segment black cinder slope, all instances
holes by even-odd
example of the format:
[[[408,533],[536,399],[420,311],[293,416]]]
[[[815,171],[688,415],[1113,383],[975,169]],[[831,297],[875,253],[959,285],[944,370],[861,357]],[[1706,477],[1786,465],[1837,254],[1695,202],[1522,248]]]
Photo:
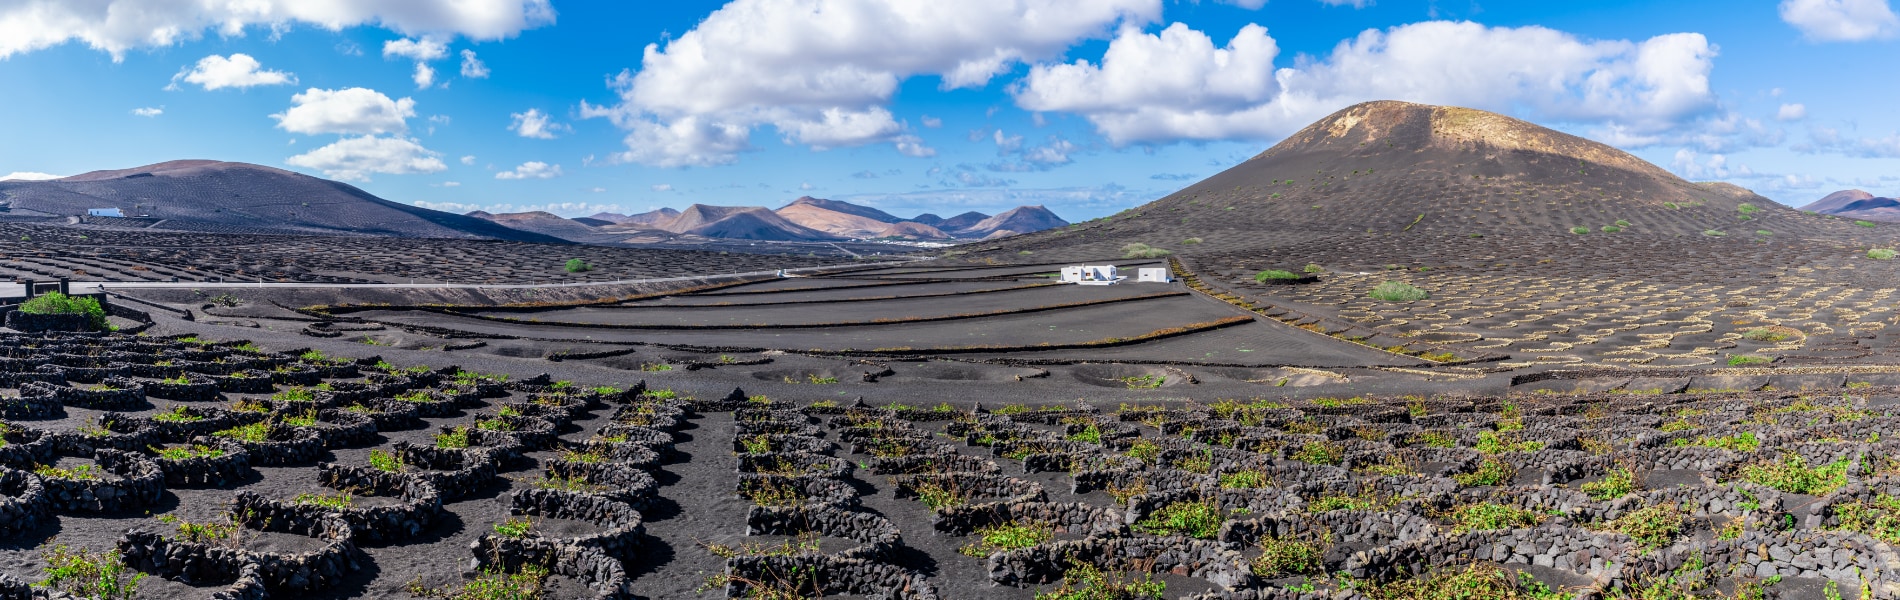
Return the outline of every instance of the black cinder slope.
[[[1386,234],[1457,236],[1493,234],[1569,236],[1585,230],[1601,236],[1606,226],[1619,235],[1695,236],[1732,230],[1748,237],[1767,230],[1778,236],[1829,237],[1858,234],[1852,224],[1795,211],[1734,185],[1690,182],[1616,148],[1505,116],[1471,109],[1379,100],[1352,106],[1325,117],[1245,162],[1149,204],[1077,226],[1016,237],[972,249],[1011,256],[1022,250],[1080,249],[1101,256],[1135,241],[1185,252],[1230,251],[1274,243],[1275,233],[1299,235]]]

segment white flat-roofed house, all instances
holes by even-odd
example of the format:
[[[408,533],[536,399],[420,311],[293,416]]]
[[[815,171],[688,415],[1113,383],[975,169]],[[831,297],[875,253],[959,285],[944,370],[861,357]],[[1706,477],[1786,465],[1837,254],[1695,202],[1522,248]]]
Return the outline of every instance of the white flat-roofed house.
[[[1137,271],[1137,282],[1146,283],[1169,283],[1173,281],[1170,270],[1166,268],[1139,268]]]
[[[1084,265],[1066,267],[1061,270],[1061,282],[1085,285],[1113,285],[1125,280],[1125,276],[1120,276],[1116,265]]]
[[[99,217],[125,217],[119,208],[92,208],[88,210],[88,216]]]

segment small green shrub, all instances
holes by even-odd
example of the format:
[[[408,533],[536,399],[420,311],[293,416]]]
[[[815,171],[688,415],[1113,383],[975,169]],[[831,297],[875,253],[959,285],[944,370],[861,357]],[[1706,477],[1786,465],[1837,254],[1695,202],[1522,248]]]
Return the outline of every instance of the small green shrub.
[[[1161,600],[1164,596],[1166,586],[1164,582],[1154,580],[1153,575],[1145,573],[1136,578],[1120,572],[1105,573],[1090,565],[1077,562],[1064,573],[1062,585],[1058,589],[1047,592],[1038,592],[1034,598],[1040,600]]]
[[[1256,576],[1269,579],[1295,575],[1320,573],[1323,568],[1323,558],[1326,545],[1318,541],[1291,538],[1267,537],[1260,540],[1261,554],[1250,562],[1250,568]]]
[[[1156,535],[1184,535],[1201,539],[1212,539],[1218,531],[1224,519],[1219,507],[1210,502],[1177,502],[1166,506],[1133,525],[1136,531]]]
[[[485,569],[476,578],[466,581],[459,589],[452,587],[432,589],[423,586],[419,579],[410,583],[405,590],[414,597],[432,597],[453,600],[537,600],[545,596],[545,582],[549,575],[548,569],[529,564],[522,566],[519,572],[511,574],[502,571]]]
[[[399,456],[391,452],[380,450],[371,450],[368,461],[372,468],[381,471],[394,473],[402,471],[405,465]]]
[[[1900,253],[1893,249],[1879,248],[1868,250],[1866,257],[1877,260],[1892,260]]]
[[[1121,249],[1124,258],[1130,259],[1139,258],[1161,258],[1171,255],[1170,251],[1164,249],[1152,247],[1144,243],[1137,243],[1125,244]]]
[[[153,415],[152,419],[157,421],[170,422],[195,422],[205,419],[201,416],[187,413],[187,407],[180,405],[169,410],[157,413]]]
[[[1614,233],[1622,231],[1622,228],[1614,225],[1607,225],[1609,226],[1604,226],[1599,230],[1605,233]]]
[[[1835,462],[1810,468],[1803,457],[1791,453],[1783,456],[1779,461],[1745,466],[1742,471],[1743,478],[1753,483],[1776,489],[1785,493],[1812,495],[1822,495],[1847,484],[1846,474],[1851,462],[1844,458]]]
[[[37,465],[31,470],[36,474],[43,477],[76,481],[95,481],[101,479],[100,474],[104,472],[94,465],[77,465],[71,468],[61,468],[49,465]]]
[[[261,443],[267,441],[271,425],[267,422],[259,422],[251,424],[240,426],[214,432],[213,436],[222,437],[254,443]]]
[[[1411,443],[1440,448],[1449,448],[1457,446],[1457,440],[1447,433],[1434,431],[1422,431],[1413,435],[1410,439]]]
[[[578,273],[590,271],[594,268],[582,259],[576,258],[567,261],[565,265],[565,270],[570,273]]]
[[[1310,274],[1316,274],[1325,272],[1325,269],[1321,265],[1315,264],[1308,264],[1303,268],[1303,272]]]
[[[1374,287],[1369,294],[1372,298],[1384,301],[1393,302],[1406,302],[1422,300],[1430,298],[1430,293],[1424,290],[1403,282],[1393,281],[1386,281]]]
[[[1121,381],[1130,389],[1153,389],[1158,388],[1165,384],[1166,380],[1164,376],[1150,374],[1144,375],[1121,378]]]
[[[1271,487],[1272,482],[1263,472],[1256,470],[1244,470],[1221,475],[1218,480],[1220,487],[1230,489],[1254,489]]]
[[[93,553],[84,548],[73,550],[64,545],[58,545],[51,549],[41,551],[41,558],[49,564],[43,571],[46,578],[35,585],[95,600],[129,600],[135,597],[140,583],[147,575],[129,570],[118,550],[113,550],[100,554]]]
[[[1857,220],[1853,223],[1859,226],[1872,228],[1877,226],[1877,223],[1871,221],[1861,220]]]
[[[959,553],[969,556],[982,558],[996,552],[1031,547],[1053,539],[1054,531],[1051,527],[1028,525],[1013,522],[1003,525],[979,528],[976,532],[977,540],[958,549]]]
[[[1446,599],[1469,600],[1561,600],[1570,597],[1560,592],[1556,592],[1527,573],[1519,573],[1514,577],[1510,571],[1490,563],[1471,563],[1462,570],[1446,569],[1434,573],[1427,579],[1403,579],[1380,585],[1370,591],[1368,597],[1378,600],[1442,600]]]
[[[436,447],[444,449],[460,449],[470,447],[469,430],[468,426],[462,426],[445,433],[435,435],[435,441]]]
[[[1629,221],[1620,219],[1615,222],[1616,226],[1627,229],[1627,228],[1631,227],[1631,223]]]
[[[1255,274],[1254,279],[1258,282],[1264,282],[1270,280],[1292,280],[1299,279],[1302,275],[1283,270],[1265,270]]]
[[[1760,448],[1761,442],[1754,432],[1744,432],[1726,436],[1701,436],[1694,438],[1679,438],[1670,443],[1675,447],[1695,446],[1708,447],[1741,452],[1754,452]]]
[[[1742,335],[1743,338],[1751,341],[1764,342],[1779,342],[1784,341],[1791,336],[1780,330],[1768,328],[1757,328],[1746,331]]]
[[[1453,474],[1452,478],[1460,484],[1469,487],[1500,486],[1509,483],[1516,475],[1515,469],[1508,464],[1491,458],[1485,458],[1473,472],[1467,473]]]
[[[1743,366],[1765,364],[1771,363],[1772,359],[1767,357],[1744,355],[1731,355],[1727,360],[1728,366]]]
[[[1742,203],[1737,206],[1738,213],[1747,214],[1752,214],[1760,211],[1760,208],[1750,203]]]
[[[1343,510],[1355,510],[1359,511],[1376,510],[1382,505],[1379,499],[1372,497],[1341,495],[1330,495],[1315,499],[1306,505],[1306,511],[1313,513],[1322,513]]]
[[[1531,527],[1541,522],[1545,515],[1531,511],[1494,503],[1481,503],[1461,506],[1451,511],[1447,517],[1452,524],[1451,533],[1460,534],[1475,531]]]
[[[525,518],[510,518],[501,523],[497,523],[493,525],[493,530],[497,533],[506,537],[519,538],[527,536],[530,532],[532,528],[532,522]]]
[[[284,402],[312,402],[316,399],[312,391],[303,387],[292,387],[272,395],[271,399],[275,401]]]
[[[1703,235],[1711,237],[1725,237],[1728,233],[1718,230],[1711,229],[1703,231]]]
[[[1580,235],[1587,234],[1591,232],[1590,228],[1582,226],[1577,226],[1570,229],[1571,233]]]
[[[334,495],[330,494],[319,494],[303,493],[296,496],[292,501],[297,505],[309,505],[338,510],[349,509],[353,504],[353,496],[347,493]]]
[[[1900,543],[1900,498],[1882,493],[1869,500],[1859,500],[1834,505],[1829,509],[1838,518],[1839,524],[1831,529],[1862,533],[1891,544]]]
[[[1619,467],[1610,470],[1602,480],[1586,483],[1581,486],[1581,491],[1592,498],[1599,501],[1608,501],[1630,493],[1637,489],[1634,475],[1629,469]]]
[[[1484,454],[1494,454],[1506,452],[1534,452],[1543,448],[1546,443],[1535,441],[1520,441],[1514,437],[1506,438],[1493,431],[1486,430],[1480,432],[1474,449]]]
[[[51,292],[31,299],[21,304],[18,310],[28,314],[80,314],[88,316],[92,329],[103,330],[110,328],[103,308],[96,299],[89,297],[75,297],[56,292]]]
[[[223,456],[226,452],[222,449],[208,446],[194,444],[175,447],[168,447],[148,446],[149,449],[161,457],[170,460],[184,460],[192,458],[215,458]]]
[[[1603,524],[1604,528],[1622,533],[1631,537],[1643,548],[1653,549],[1667,546],[1682,532],[1687,521],[1686,516],[1677,503],[1670,502],[1646,507],[1628,512],[1616,520]]]
[[[1337,465],[1343,461],[1344,448],[1338,444],[1319,441],[1312,441],[1305,444],[1297,451],[1291,455],[1290,459],[1312,464]]]

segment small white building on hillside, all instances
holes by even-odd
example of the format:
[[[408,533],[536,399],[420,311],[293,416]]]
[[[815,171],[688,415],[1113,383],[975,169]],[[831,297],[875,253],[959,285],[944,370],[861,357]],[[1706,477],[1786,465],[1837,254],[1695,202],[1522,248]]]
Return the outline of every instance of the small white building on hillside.
[[[1139,268],[1137,271],[1137,282],[1146,283],[1170,283],[1173,281],[1170,270],[1166,268]]]
[[[1061,282],[1085,285],[1114,285],[1126,279],[1126,277],[1120,275],[1116,266],[1112,265],[1097,265],[1091,266],[1086,265],[1082,266],[1072,266],[1063,268],[1061,272]]]

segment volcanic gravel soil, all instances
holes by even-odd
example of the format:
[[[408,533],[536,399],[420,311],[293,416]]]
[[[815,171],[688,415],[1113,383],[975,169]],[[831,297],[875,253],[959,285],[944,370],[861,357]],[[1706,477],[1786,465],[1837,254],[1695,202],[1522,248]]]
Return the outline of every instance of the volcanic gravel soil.
[[[143,281],[363,283],[540,284],[690,276],[849,264],[854,260],[838,257],[798,256],[468,240],[161,232],[117,229],[85,229],[0,222],[0,276],[17,279],[139,282]],[[566,262],[578,257],[594,268],[577,274],[565,271]]]

